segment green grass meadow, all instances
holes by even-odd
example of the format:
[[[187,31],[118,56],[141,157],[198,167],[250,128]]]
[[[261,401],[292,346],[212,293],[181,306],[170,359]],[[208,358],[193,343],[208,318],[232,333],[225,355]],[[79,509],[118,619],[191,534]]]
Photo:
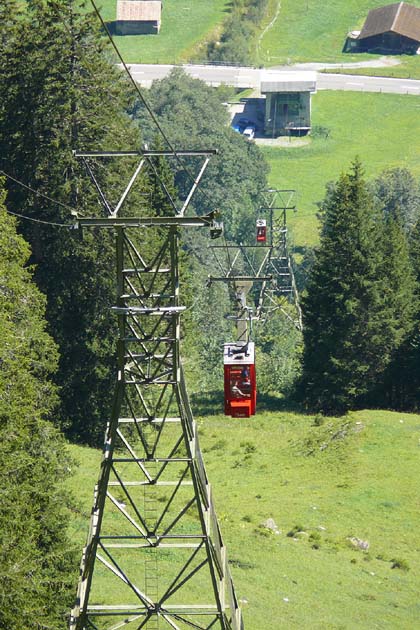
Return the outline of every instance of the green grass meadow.
[[[313,135],[308,138],[308,144],[304,146],[294,145],[292,140],[290,146],[264,148],[263,152],[270,164],[269,184],[273,187],[297,189],[298,212],[291,216],[289,222],[295,243],[299,245],[314,245],[317,241],[318,235],[315,203],[323,199],[327,182],[338,178],[341,172],[348,170],[352,160],[358,155],[362,161],[368,178],[374,177],[386,168],[401,167],[411,170],[415,176],[420,176],[420,100],[415,96],[349,92],[320,91],[312,97],[312,115]],[[328,130],[328,137],[316,132],[321,127]]]
[[[186,61],[193,56],[200,44],[210,39],[211,34],[215,33],[226,17],[229,4],[228,0],[163,0],[161,31],[156,35],[114,36],[115,41],[126,63],[177,63]],[[116,8],[117,0],[102,0],[100,12],[103,18],[108,24],[116,19]]]
[[[238,594],[249,602],[243,610],[246,630],[356,630],[413,630],[419,627],[420,547],[418,532],[420,509],[418,498],[418,461],[420,445],[420,416],[382,411],[363,411],[338,419],[317,420],[313,416],[282,412],[259,412],[253,419],[234,419],[216,415],[198,419],[201,444]],[[82,547],[86,536],[93,489],[98,473],[100,453],[91,449],[71,446],[71,453],[79,463],[67,489],[77,495],[83,507],[72,523],[75,542]],[[269,518],[274,519],[280,531],[277,535],[260,525]],[[366,542],[370,548],[361,551],[350,538]]]
[[[330,0],[324,3],[320,3],[313,0],[303,0],[299,4],[292,0],[281,0],[280,11],[277,19],[265,34],[260,44],[260,57],[259,61],[265,65],[274,65],[310,61],[336,62],[341,63],[374,59],[377,55],[358,54],[350,55],[342,52],[348,32],[352,30],[360,30],[369,11],[385,4],[382,0]],[[273,19],[278,2],[272,2],[270,6]],[[414,0],[409,4],[420,7],[419,0]],[[411,57],[401,56],[402,61]],[[418,66],[420,66],[420,58],[417,57]]]
[[[270,0],[266,17],[261,26],[261,37],[255,39],[254,61],[255,65],[272,66],[309,61],[345,63],[378,59],[378,55],[361,54],[353,55],[342,53],[347,31],[361,27],[369,10],[383,4],[380,0],[331,0],[323,6],[313,0],[303,0],[301,4],[288,0],[282,0],[278,17],[274,20],[278,7],[279,0]],[[167,0],[163,3],[161,31],[156,35],[113,36],[126,63],[181,63],[192,61],[205,43],[217,37],[230,10],[230,0]],[[420,57],[402,55],[396,58],[401,62],[399,66],[359,70],[363,74],[374,74],[385,76],[420,78]],[[104,20],[111,25],[116,18],[116,0],[102,0],[100,11]],[[420,0],[413,0],[412,4],[420,7]]]

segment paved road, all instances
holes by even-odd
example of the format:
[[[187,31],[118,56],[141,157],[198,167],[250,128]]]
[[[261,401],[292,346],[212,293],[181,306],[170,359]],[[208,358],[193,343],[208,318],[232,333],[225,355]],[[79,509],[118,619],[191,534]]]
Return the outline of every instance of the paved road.
[[[340,90],[420,95],[420,81],[416,80],[366,76],[358,75],[328,74],[317,72],[317,90]],[[184,70],[191,76],[200,79],[213,86],[225,84],[240,88],[248,88],[259,89],[261,69],[227,66],[197,65],[183,65]],[[139,84],[149,88],[153,80],[164,78],[174,66],[169,65],[132,64],[129,67],[133,77]],[[298,72],[308,68],[288,66],[283,70]]]
[[[356,75],[346,75],[317,73],[317,89],[322,90],[340,90],[370,92],[391,93],[420,95],[420,80],[414,80],[380,77],[375,77]]]
[[[194,78],[198,78],[213,86],[224,84],[240,88],[259,88],[260,69],[225,66],[201,65],[183,65],[183,70]],[[130,71],[134,79],[143,86],[148,87],[154,79],[162,79],[168,74],[174,66],[170,65],[129,64]]]

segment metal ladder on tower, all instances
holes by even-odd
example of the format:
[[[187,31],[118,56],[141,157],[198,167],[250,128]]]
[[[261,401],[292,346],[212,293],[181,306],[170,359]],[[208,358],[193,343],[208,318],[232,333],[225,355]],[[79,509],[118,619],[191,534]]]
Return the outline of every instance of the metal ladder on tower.
[[[156,535],[156,529],[158,518],[158,499],[155,484],[158,471],[156,464],[153,462],[149,464],[148,469],[152,483],[148,486],[144,485],[144,518],[149,536],[152,537]],[[159,588],[158,555],[156,547],[151,547],[145,552],[144,574],[145,591],[153,602],[159,602]],[[146,626],[147,630],[159,630],[159,615],[154,615],[149,620]],[[145,426],[144,436],[146,441],[152,443],[154,426],[150,423]]]

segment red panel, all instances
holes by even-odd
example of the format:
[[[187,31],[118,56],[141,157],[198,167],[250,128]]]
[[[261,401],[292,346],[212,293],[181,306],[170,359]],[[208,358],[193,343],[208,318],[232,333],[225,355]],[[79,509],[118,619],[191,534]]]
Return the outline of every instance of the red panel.
[[[257,233],[256,238],[257,242],[266,242],[266,226],[258,226],[257,229]]]
[[[224,413],[233,417],[248,417],[255,414],[256,410],[256,380],[255,365],[251,364],[250,365],[238,364],[236,365],[225,365],[224,370],[224,393],[225,397],[224,406]]]
[[[231,401],[230,406],[230,415],[233,417],[250,417],[252,413],[251,408],[251,400],[243,400],[241,401]]]
[[[256,374],[255,365],[251,365],[250,368],[251,390],[251,413],[253,416],[256,412],[256,399],[257,395],[256,384]]]

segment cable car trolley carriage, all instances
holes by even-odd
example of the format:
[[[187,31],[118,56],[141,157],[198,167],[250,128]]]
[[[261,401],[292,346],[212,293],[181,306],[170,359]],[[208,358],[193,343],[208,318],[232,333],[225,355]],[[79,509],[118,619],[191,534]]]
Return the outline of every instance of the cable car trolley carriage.
[[[255,347],[253,342],[244,342],[233,342],[224,344],[224,394],[225,402],[224,407],[225,415],[239,418],[254,415],[256,411],[256,383],[255,360]]]

